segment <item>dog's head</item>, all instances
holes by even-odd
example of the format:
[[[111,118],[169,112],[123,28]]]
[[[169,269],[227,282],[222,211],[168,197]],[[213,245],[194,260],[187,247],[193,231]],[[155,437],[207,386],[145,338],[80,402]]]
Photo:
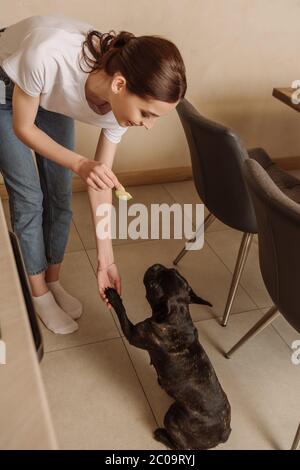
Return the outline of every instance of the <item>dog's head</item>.
[[[146,290],[146,297],[153,311],[154,312],[163,309],[167,314],[169,310],[169,305],[173,303],[194,304],[202,304],[212,306],[209,302],[203,299],[196,294],[190,286],[185,278],[174,268],[167,268],[162,265],[157,263],[149,267],[145,272],[143,280]]]

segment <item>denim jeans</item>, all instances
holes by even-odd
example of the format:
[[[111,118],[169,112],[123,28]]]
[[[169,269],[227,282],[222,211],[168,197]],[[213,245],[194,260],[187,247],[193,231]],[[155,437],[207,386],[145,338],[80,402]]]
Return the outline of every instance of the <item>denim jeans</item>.
[[[12,123],[12,95],[14,86],[13,82],[0,66],[0,80],[5,83],[5,103],[0,99],[0,171],[3,177],[9,198],[10,215],[12,228],[19,240],[24,262],[28,275],[38,274],[46,270],[48,265],[62,262],[67,241],[72,217],[71,203],[72,193],[72,171],[50,160],[35,152],[35,159],[31,149],[18,139],[13,130]],[[74,150],[74,120],[61,114],[45,110],[39,106],[35,122],[36,126],[58,143],[71,150]]]

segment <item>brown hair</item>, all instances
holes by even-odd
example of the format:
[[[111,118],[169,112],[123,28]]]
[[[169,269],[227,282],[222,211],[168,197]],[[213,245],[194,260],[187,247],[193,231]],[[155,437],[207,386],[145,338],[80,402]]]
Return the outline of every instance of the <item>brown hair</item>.
[[[130,32],[122,31],[117,34],[112,30],[107,33],[92,30],[87,33],[86,38],[82,45],[83,58],[90,69],[87,73],[99,69],[104,69],[108,75],[113,76],[115,72],[120,72],[126,80],[128,91],[144,99],[150,98],[170,103],[174,103],[184,98],[187,88],[184,62],[178,49],[172,42],[159,36],[136,36]],[[93,40],[94,35],[100,39],[97,47]],[[86,45],[92,57],[88,57],[85,49]]]

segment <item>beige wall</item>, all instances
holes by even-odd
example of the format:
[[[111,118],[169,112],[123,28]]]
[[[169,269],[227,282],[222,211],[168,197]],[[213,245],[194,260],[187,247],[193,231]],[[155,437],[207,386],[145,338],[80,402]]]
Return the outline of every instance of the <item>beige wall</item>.
[[[102,31],[126,29],[138,35],[147,34],[157,34],[167,37],[177,44],[186,63],[188,84],[187,98],[206,116],[230,126],[239,133],[247,146],[263,146],[274,157],[300,154],[300,115],[272,97],[272,87],[277,86],[289,86],[292,80],[300,78],[299,56],[298,52],[300,5],[299,0],[62,0],[10,0],[1,4],[1,27],[34,14],[48,14],[58,12],[88,21]],[[189,157],[182,129],[175,111],[159,120],[151,131],[141,128],[129,129],[119,146],[114,168],[116,172],[190,165]],[[89,125],[77,123],[77,152],[92,159],[99,130]]]

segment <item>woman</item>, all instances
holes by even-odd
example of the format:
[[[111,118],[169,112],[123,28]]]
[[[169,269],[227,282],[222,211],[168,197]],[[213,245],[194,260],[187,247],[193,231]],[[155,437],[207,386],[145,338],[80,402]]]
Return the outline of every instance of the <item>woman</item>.
[[[135,36],[131,33],[123,31],[117,34],[113,31],[102,34],[86,23],[60,15],[29,17],[3,30],[0,37],[0,77],[6,85],[6,101],[0,105],[0,169],[8,192],[12,226],[19,239],[36,311],[47,328],[55,333],[68,334],[79,328],[76,322],[82,312],[82,304],[65,291],[58,280],[68,236],[71,219],[71,187],[72,171],[80,176],[88,185],[88,192],[94,223],[96,228],[96,207],[102,203],[112,203],[112,187],[120,188],[120,183],[111,170],[118,142],[129,126],[143,126],[149,130],[157,118],[173,110],[186,93],[185,67],[178,49],[171,41],[155,36]],[[121,281],[117,266],[114,262],[111,240],[97,240],[98,268],[98,288],[103,301],[111,308],[103,290],[108,286],[115,287],[121,294]],[[74,152],[74,119],[101,127],[94,162]],[[30,148],[35,152],[36,161],[35,165]],[[82,60],[89,69],[84,71]]]

